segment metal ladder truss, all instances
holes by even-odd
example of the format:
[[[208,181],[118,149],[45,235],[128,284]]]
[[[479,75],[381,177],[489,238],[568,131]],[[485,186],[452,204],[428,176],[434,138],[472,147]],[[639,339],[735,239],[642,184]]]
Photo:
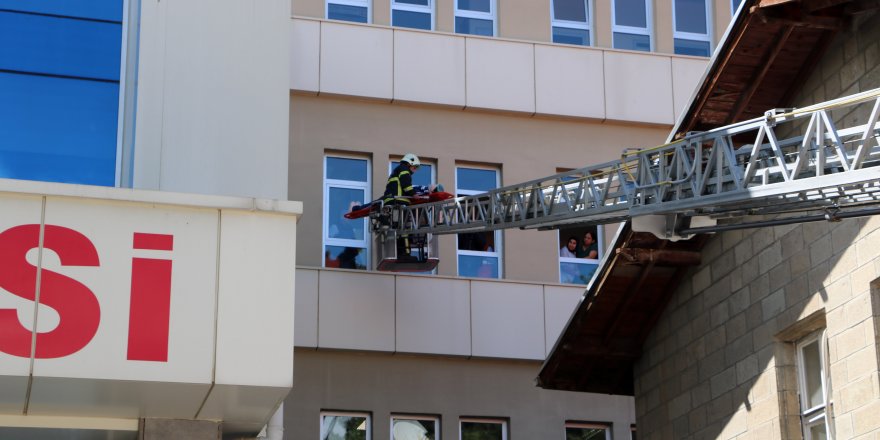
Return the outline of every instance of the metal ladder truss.
[[[841,210],[880,203],[880,122],[880,88],[799,109],[777,109],[766,112],[764,116],[704,132],[690,133],[682,139],[650,149],[624,151],[620,159],[493,190],[482,194],[454,198],[435,203],[397,207],[403,220],[396,232],[400,234],[421,233],[444,234],[483,231],[516,227],[550,229],[572,224],[608,224],[643,216],[657,215],[678,219],[702,216],[743,220],[749,216],[786,213],[826,209]]]

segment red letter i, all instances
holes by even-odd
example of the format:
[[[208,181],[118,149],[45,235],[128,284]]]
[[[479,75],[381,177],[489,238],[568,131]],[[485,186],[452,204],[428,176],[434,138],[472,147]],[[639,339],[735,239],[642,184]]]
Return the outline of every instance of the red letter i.
[[[168,354],[172,261],[168,259],[139,258],[134,257],[132,263],[129,328],[127,359],[134,360],[167,362]],[[171,251],[173,247],[173,235],[141,233],[134,232],[133,248],[143,250]]]

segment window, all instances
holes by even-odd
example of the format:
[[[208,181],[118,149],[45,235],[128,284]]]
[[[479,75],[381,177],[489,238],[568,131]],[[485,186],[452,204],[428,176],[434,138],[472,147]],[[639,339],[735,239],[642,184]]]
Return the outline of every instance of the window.
[[[392,416],[391,421],[391,440],[407,440],[414,439],[439,440],[439,418],[430,416]]]
[[[597,269],[604,250],[600,234],[601,230],[594,226],[580,227],[561,228],[558,233],[559,241],[559,278],[561,283],[586,285],[592,278]]]
[[[495,36],[497,27],[496,24],[496,0],[455,0],[455,33],[488,36]]]
[[[611,430],[609,425],[604,424],[573,422],[566,422],[565,426],[566,440],[611,440]]]
[[[708,0],[674,0],[673,10],[674,36],[674,52],[680,55],[707,56],[711,55],[710,18]]]
[[[124,0],[109,0],[97,2],[2,1],[0,5],[0,91],[0,177],[108,186],[116,186],[119,181],[118,171],[121,165],[120,117],[121,91],[125,91],[123,62],[126,58],[122,50],[127,31],[123,18],[127,10]]]
[[[362,23],[370,23],[371,13],[371,0],[328,0],[326,4],[326,15],[327,19],[347,21]]]
[[[434,0],[391,0],[391,16],[392,26],[429,30],[434,30],[434,25],[433,15],[434,9]]]
[[[731,0],[731,11],[733,16],[735,17],[738,10],[739,6],[742,2],[742,0]]]
[[[365,413],[321,412],[321,440],[371,440],[371,428],[370,415]]]
[[[361,205],[370,201],[369,161],[363,158],[335,156],[326,156],[324,171],[323,213],[324,221],[324,266],[353,269],[366,269],[370,257],[367,219],[349,220],[342,217],[355,205]]]
[[[552,41],[555,43],[589,46],[592,42],[590,21],[591,13],[591,2],[588,0],[551,0],[551,13]]]
[[[464,418],[460,420],[460,440],[507,440],[507,423],[502,420],[474,419]]]
[[[828,439],[832,438],[828,415],[831,404],[828,399],[831,394],[828,382],[825,332],[821,331],[809,335],[797,344],[797,357],[796,362],[798,374],[798,390],[801,412],[801,417],[804,439],[809,440]]]
[[[650,0],[612,0],[613,28],[613,47],[619,49],[646,51],[654,50],[651,35],[651,23],[652,13]]]
[[[466,277],[501,278],[501,231],[495,231],[485,232],[465,233],[457,234],[458,275]],[[500,183],[499,171],[495,169],[468,167],[457,167],[456,172],[456,193],[460,196],[465,196],[479,194],[498,187]]]

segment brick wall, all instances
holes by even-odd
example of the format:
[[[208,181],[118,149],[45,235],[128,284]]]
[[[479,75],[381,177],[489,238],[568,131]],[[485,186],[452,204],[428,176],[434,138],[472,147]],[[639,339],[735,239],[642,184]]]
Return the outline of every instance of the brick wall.
[[[878,351],[880,336],[880,239],[880,216],[867,218],[726,232],[712,238],[703,252],[703,262],[679,288],[649,338],[635,370],[636,409],[640,439],[801,439],[794,342],[816,328],[826,328],[833,407],[831,411],[837,439],[880,439],[880,383]],[[836,39],[794,103],[801,106],[880,87],[880,13],[861,17]],[[833,114],[834,119],[846,118],[863,115]]]

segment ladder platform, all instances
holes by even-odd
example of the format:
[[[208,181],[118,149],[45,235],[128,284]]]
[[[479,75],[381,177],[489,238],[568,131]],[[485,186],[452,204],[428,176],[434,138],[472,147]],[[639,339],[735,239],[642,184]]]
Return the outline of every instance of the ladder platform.
[[[429,258],[424,261],[415,260],[398,261],[397,259],[387,258],[380,261],[377,268],[379,271],[398,272],[429,272],[435,269],[439,262],[439,258]]]

